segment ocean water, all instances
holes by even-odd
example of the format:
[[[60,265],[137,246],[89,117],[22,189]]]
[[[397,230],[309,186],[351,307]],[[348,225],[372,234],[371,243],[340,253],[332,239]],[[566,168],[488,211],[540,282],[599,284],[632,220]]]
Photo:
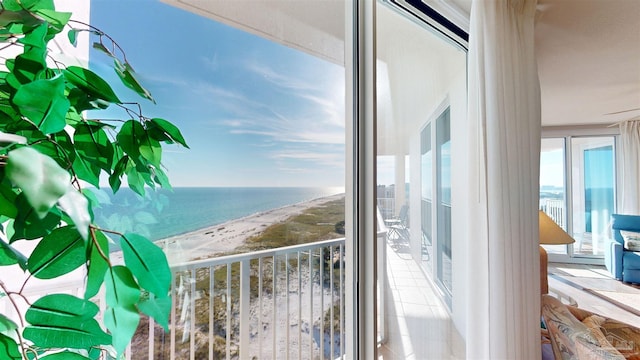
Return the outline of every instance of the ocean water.
[[[145,236],[153,241],[215,225],[261,212],[322,197],[343,193],[344,189],[336,188],[233,188],[212,187],[210,188],[175,188],[171,191],[167,190],[148,191],[143,199],[129,189],[124,188],[114,195],[101,190],[94,192],[101,204],[94,212],[94,221],[100,227],[121,232],[135,232]]]

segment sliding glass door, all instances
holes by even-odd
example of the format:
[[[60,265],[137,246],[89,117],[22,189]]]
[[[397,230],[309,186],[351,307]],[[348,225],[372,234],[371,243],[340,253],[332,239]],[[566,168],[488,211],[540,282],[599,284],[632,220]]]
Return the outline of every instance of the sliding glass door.
[[[455,212],[462,213],[463,206],[455,207],[455,180],[452,174],[463,150],[464,135],[458,132],[458,139],[453,129],[465,128],[466,120],[466,51],[459,38],[447,37],[432,28],[427,17],[416,17],[393,4],[377,2],[377,142],[377,194],[393,197],[395,201],[378,201],[378,206],[395,203],[394,211],[381,210],[388,232],[384,242],[378,242],[378,256],[382,257],[377,266],[379,297],[385,304],[379,308],[378,317],[384,334],[379,351],[380,357],[386,359],[405,359],[417,355],[421,358],[448,358],[461,349],[451,345],[460,337],[450,319],[462,313],[464,294],[456,299],[456,291],[463,291],[464,281],[456,282],[456,275],[466,271],[464,262],[456,257],[456,246],[461,247],[465,239],[459,231],[463,228],[462,218],[458,216],[459,228],[454,230]],[[459,190],[467,185],[459,182]]]
[[[575,243],[571,245],[546,246],[552,260],[563,261],[570,261],[601,258],[604,252],[603,243],[611,236],[609,226],[611,214],[615,213],[616,186],[616,139],[614,135],[600,136],[565,136],[542,139],[540,182],[540,209],[544,211],[559,225],[575,239]]]
[[[614,210],[615,171],[614,152],[614,137],[577,137],[571,139],[572,153],[572,189],[573,227],[572,232],[575,239],[574,250],[575,255],[587,255],[602,256],[604,252],[604,240],[610,237],[609,230],[610,217]]]

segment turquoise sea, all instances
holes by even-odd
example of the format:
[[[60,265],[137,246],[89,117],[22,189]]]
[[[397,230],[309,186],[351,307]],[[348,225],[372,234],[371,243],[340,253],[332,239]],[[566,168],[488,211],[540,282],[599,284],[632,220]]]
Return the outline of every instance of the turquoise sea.
[[[95,223],[102,227],[122,232],[135,232],[148,237],[151,240],[157,240],[248,216],[260,212],[345,192],[339,188],[266,188],[212,187],[210,188],[175,188],[171,190],[148,191],[143,199],[129,189],[124,188],[114,195],[98,189],[96,193],[101,205],[94,212]]]

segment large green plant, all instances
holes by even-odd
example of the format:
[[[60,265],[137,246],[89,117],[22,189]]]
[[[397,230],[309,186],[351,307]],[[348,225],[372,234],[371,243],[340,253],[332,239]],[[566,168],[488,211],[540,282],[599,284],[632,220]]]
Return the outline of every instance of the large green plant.
[[[62,64],[51,56],[47,45],[56,37],[75,44],[77,34],[87,30],[96,41],[92,45],[112,59],[114,69],[122,83],[145,99],[154,100],[140,83],[121,49],[108,35],[88,25],[70,20],[71,13],[56,12],[52,0],[5,0],[0,3],[0,42],[5,68],[0,74],[0,266],[18,266],[25,272],[27,280],[16,289],[10,289],[0,267],[0,300],[8,301],[21,318],[15,322],[0,312],[0,359],[95,359],[121,355],[134,334],[142,312],[167,329],[171,301],[169,292],[171,275],[164,252],[147,239],[135,234],[122,234],[98,227],[92,223],[92,208],[97,204],[89,188],[100,186],[100,177],[107,178],[114,194],[126,178],[129,188],[143,195],[146,187],[170,187],[161,163],[162,143],[176,143],[187,146],[178,128],[164,119],[144,117],[138,103],[124,102],[104,79],[86,68]],[[87,267],[84,297],[61,294],[49,294],[31,302],[27,299],[30,278],[55,279],[81,267]],[[86,111],[105,109],[110,106],[122,108],[124,119],[110,121],[89,118]],[[106,308],[102,315],[104,327],[96,319],[100,308],[92,301],[104,283]],[[118,242],[124,257],[124,265],[114,265],[110,256],[110,242]],[[28,241],[37,245],[31,254],[22,254],[14,245]],[[16,56],[5,56],[11,48]]]

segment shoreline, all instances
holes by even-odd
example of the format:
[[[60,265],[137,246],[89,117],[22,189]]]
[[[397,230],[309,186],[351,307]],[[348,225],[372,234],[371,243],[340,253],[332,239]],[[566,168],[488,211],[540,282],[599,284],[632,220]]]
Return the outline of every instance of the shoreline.
[[[154,243],[164,250],[170,265],[189,261],[217,256],[234,250],[245,243],[249,238],[258,235],[271,225],[285,221],[291,217],[313,207],[320,206],[328,202],[343,198],[346,194],[336,194],[260,212],[240,218],[213,225],[196,230],[154,241]]]

